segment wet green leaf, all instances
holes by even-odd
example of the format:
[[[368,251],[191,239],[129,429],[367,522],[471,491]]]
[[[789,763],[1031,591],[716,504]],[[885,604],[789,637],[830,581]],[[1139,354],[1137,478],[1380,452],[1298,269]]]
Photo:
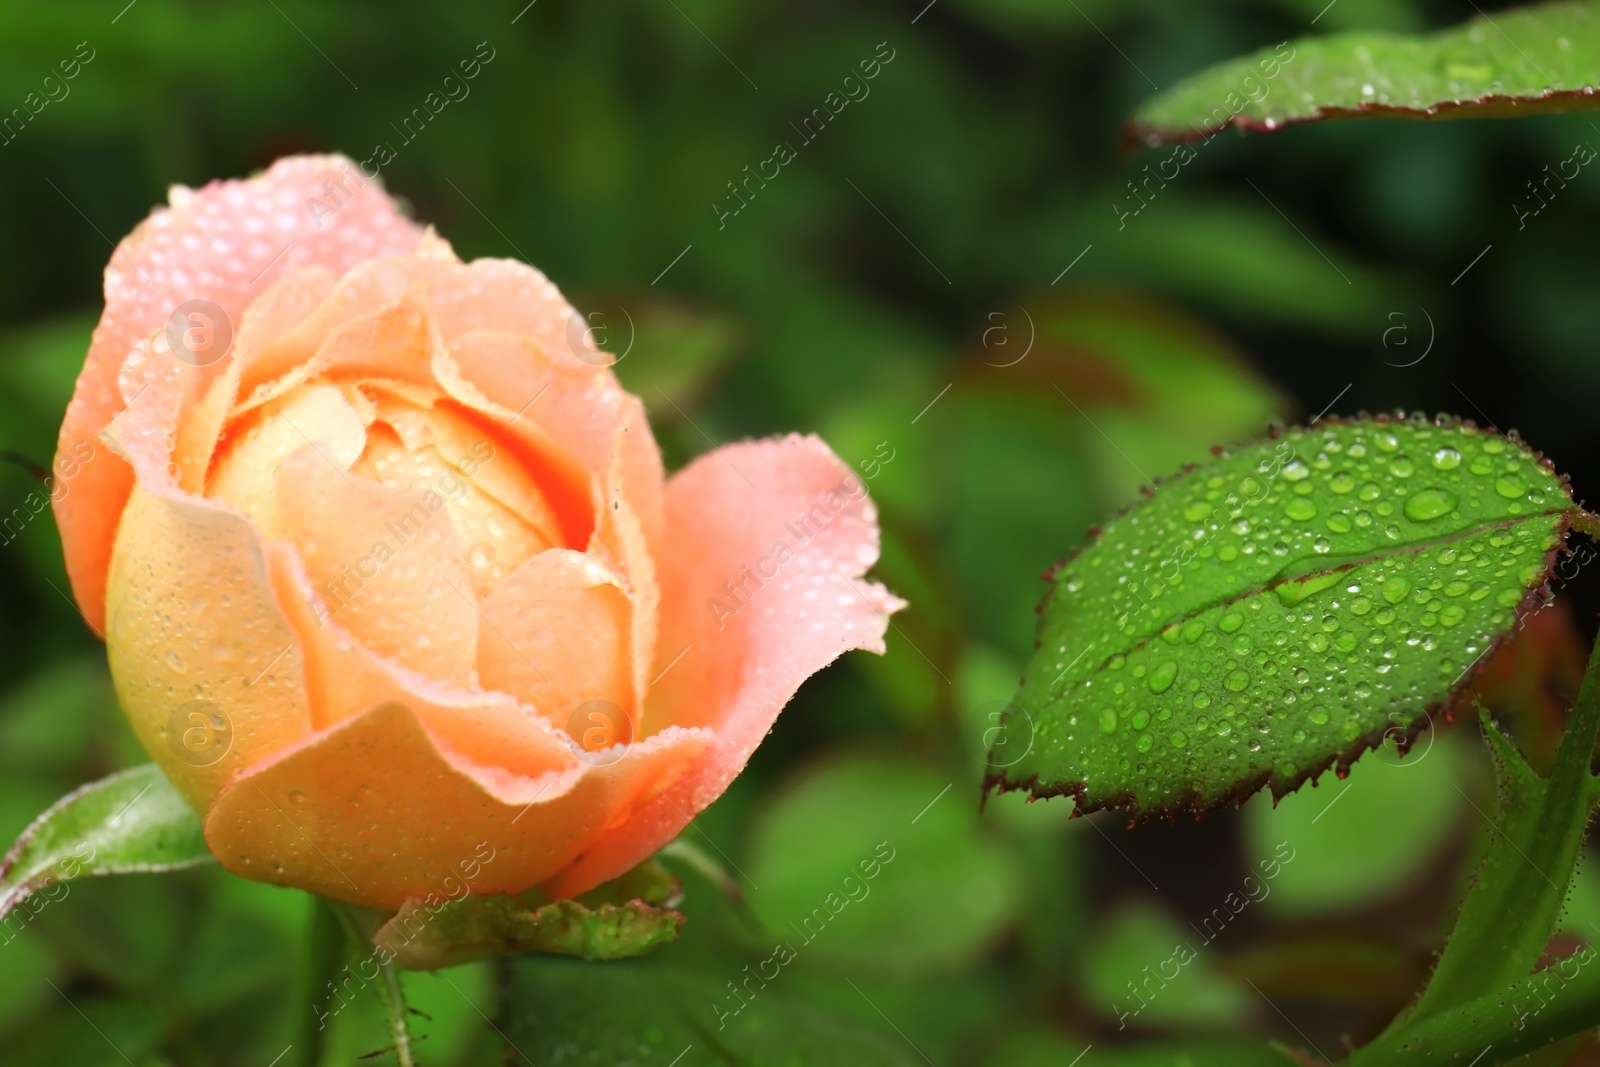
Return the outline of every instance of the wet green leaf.
[[[674,1064],[678,1067],[770,1067],[919,1067],[925,1062],[909,1044],[886,1026],[870,1027],[800,1003],[774,987],[782,982],[782,969],[765,972],[777,976],[763,980],[753,967],[716,976],[631,964],[594,967],[575,962],[528,957],[514,962],[505,996],[510,1009],[503,1033],[515,1052],[512,1062],[588,1064]],[[869,1005],[862,1003],[862,1016],[878,1019]]]
[[[0,864],[0,918],[8,917],[26,900],[27,915],[39,910],[59,885],[64,896],[66,883],[78,878],[103,875],[178,870],[211,861],[197,815],[152,764],[117,773],[66,795],[31,824]],[[36,902],[27,898],[40,893]]]
[[[1041,612],[1039,646],[1007,715],[1009,752],[990,754],[990,783],[1043,796],[1075,794],[1081,810],[1126,806],[1135,817],[1213,808],[1269,784],[1279,797],[1337,762],[1345,767],[1384,737],[1411,738],[1434,709],[1447,709],[1490,644],[1516,624],[1518,610],[1543,581],[1569,522],[1579,514],[1563,482],[1521,443],[1463,424],[1438,424],[1419,419],[1328,422],[1220,453],[1213,461],[1176,477],[1107,525],[1097,541],[1056,572]],[[1024,734],[1032,745],[1018,758],[1015,745]]]
[[[1210,68],[1150,100],[1135,113],[1128,133],[1149,142],[1186,141],[1232,126],[1258,131],[1327,118],[1368,116],[1435,117],[1487,117],[1594,109],[1600,78],[1600,12],[1586,2],[1559,2],[1482,15],[1437,33],[1415,37],[1378,33],[1349,33],[1285,42]]]
[[[649,862],[577,898],[552,901],[535,888],[518,895],[467,895],[458,900],[426,901],[413,898],[374,932],[372,942],[392,953],[400,967],[427,971],[509,954],[536,952],[575,956],[589,960],[613,960],[641,955],[676,939],[684,916],[670,908],[680,895],[678,881],[658,863]]]

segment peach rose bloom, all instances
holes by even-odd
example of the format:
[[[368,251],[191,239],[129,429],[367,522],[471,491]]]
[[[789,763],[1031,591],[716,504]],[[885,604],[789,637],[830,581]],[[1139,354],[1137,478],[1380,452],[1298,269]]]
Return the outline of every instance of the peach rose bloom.
[[[209,848],[232,873],[381,909],[446,890],[448,879],[470,869],[473,892],[579,894],[647,859],[725,790],[804,679],[852,647],[882,651],[886,620],[901,602],[861,577],[879,554],[876,515],[862,485],[817,437],[794,436],[722,446],[667,480],[641,402],[621,388],[555,286],[527,264],[494,258],[462,263],[443,239],[411,222],[345,158],[289,157],[253,179],[181,188],[119,245],[105,273],[105,307],[59,437],[57,511],[72,588],[88,624],[105,637],[117,695],[145,749],[203,818]],[[209,301],[223,316],[191,318],[193,300]]]

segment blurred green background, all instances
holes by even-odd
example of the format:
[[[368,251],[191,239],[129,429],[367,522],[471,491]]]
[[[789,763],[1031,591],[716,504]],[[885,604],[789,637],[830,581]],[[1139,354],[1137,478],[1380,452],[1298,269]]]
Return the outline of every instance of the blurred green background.
[[[1076,1063],[1185,1065],[1277,1063],[1265,1037],[1337,1051],[1373,1033],[1424,978],[1483,823],[1464,801],[1489,787],[1482,747],[1470,729],[1446,731],[1402,764],[1381,753],[1274,808],[1266,797],[1199,822],[1125,829],[1115,816],[1069,821],[1070,801],[977,800],[985,745],[1027,743],[996,723],[1030,650],[1041,572],[1152,479],[1281,419],[1406,407],[1517,428],[1594,496],[1599,317],[1592,253],[1600,179],[1586,173],[1519,230],[1524,183],[1600,134],[1585,115],[1431,124],[1371,120],[1217,139],[1128,219],[1130,187],[1169,152],[1125,148],[1120,123],[1138,102],[1208,63],[1307,32],[1447,26],[1474,13],[1454,0],[928,0],[746,4],[731,0],[319,3],[303,0],[9,4],[0,14],[0,113],[21,105],[66,58],[94,57],[0,152],[0,448],[44,466],[100,305],[100,274],[114,243],[176,184],[247,174],[286,152],[394,150],[383,181],[468,256],[517,256],[543,269],[599,327],[625,382],[645,399],[672,468],[717,442],[813,430],[866,473],[884,522],[883,581],[909,600],[881,660],[857,652],[808,683],[735,787],[684,836],[731,878],[738,900],[676,858],[688,895],[684,939],[637,964],[520,963],[500,996],[489,965],[407,977],[423,1064]],[[83,884],[0,937],[0,1061],[23,1064],[291,1065],[314,1005],[300,978],[310,913],[304,897],[211,871]],[[116,713],[100,649],[70,603],[49,514],[6,526],[0,561],[0,835],[6,842],[66,789],[143,758]],[[1573,683],[1567,609],[1588,628],[1594,583],[1579,578],[1535,629],[1538,644],[1501,668],[1498,699],[1536,748]],[[803,947],[793,928],[884,840],[895,850],[870,891]],[[716,1009],[781,940],[798,953],[748,1006],[765,1038],[728,1039]],[[375,998],[331,1020],[325,1063],[349,1064],[388,1045]],[[494,58],[412,141],[396,129],[483,41]],[[21,461],[0,469],[0,512],[19,506],[35,485]],[[1600,920],[1600,889],[1585,872],[1568,924]],[[730,191],[786,143],[795,153],[774,178]],[[810,141],[798,128],[819,108],[838,111]],[[1293,853],[1264,884],[1262,862]]]

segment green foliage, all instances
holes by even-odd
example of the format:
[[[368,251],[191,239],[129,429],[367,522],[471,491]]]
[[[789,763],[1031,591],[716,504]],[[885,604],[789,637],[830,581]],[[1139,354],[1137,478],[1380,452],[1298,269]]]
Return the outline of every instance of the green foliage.
[[[1180,1026],[1221,1028],[1242,1023],[1254,1008],[1253,995],[1244,984],[1217,974],[1215,956],[1204,953],[1205,941],[1171,915],[1152,903],[1131,902],[1122,906],[1095,930],[1082,958],[1083,987],[1094,1011],[1109,1023],[1155,1028]]]
[[[1391,731],[1408,739],[1433,708],[1446,707],[1471,665],[1517,621],[1517,609],[1547,576],[1550,555],[1577,512],[1563,483],[1521,444],[1464,424],[1361,419],[1296,430],[1240,448],[1171,480],[1107,525],[1095,543],[1057,571],[1040,619],[1039,647],[1007,718],[1013,735],[1025,722],[1034,743],[1024,758],[995,758],[990,779],[1003,789],[1025,787],[1037,795],[1075,794],[1081,811],[1124,805],[1136,816],[1213,808],[1269,784],[1279,797],[1336,762],[1346,766]]]
[[[1244,853],[1252,864],[1270,858],[1279,842],[1294,842],[1297,861],[1284,867],[1263,904],[1289,919],[1354,912],[1394,895],[1423,875],[1467,819],[1477,819],[1460,789],[1471,785],[1472,764],[1466,739],[1457,732],[1436,733],[1429,728],[1405,757],[1399,757],[1391,738],[1380,749],[1351,768],[1347,777],[1285,796],[1276,804],[1265,794],[1253,797],[1243,810]]]
[[[924,1062],[917,1052],[880,1020],[869,1026],[795,1003],[758,977],[749,980],[743,971],[730,971],[725,980],[691,973],[621,964],[595,967],[561,961],[526,958],[513,962],[506,997],[513,1011],[504,1037],[514,1053],[534,1063],[552,1062],[603,1065],[670,1063],[678,1056],[677,1067],[790,1067],[797,1064],[851,1064],[860,1067],[910,1067]],[[870,1006],[863,1004],[863,1015],[873,1015]],[[738,983],[742,993],[729,991]]]
[[[762,948],[775,941],[788,946],[804,962],[823,960],[881,974],[924,975],[961,969],[990,946],[1014,919],[1023,889],[1016,860],[1005,846],[985,833],[974,810],[970,780],[965,787],[935,769],[906,760],[859,755],[814,766],[772,800],[754,826],[749,873],[758,890],[751,893],[750,904],[763,926]]]
[[[67,884],[79,878],[116,874],[179,870],[212,861],[201,831],[200,820],[152,763],[122,772],[83,787],[62,798],[28,827],[0,864],[0,921],[33,896],[59,884],[62,897],[68,892]]]
[[[1130,133],[1151,142],[1192,139],[1230,126],[1271,131],[1287,124],[1354,116],[1465,117],[1517,115],[1594,109],[1593,95],[1600,87],[1600,14],[1584,0],[1560,0],[1490,15],[1482,13],[1459,26],[1422,37],[1356,32],[1287,42],[1217,66],[1189,78],[1143,105],[1130,123]]]
[[[431,970],[504,955],[536,952],[575,956],[588,960],[613,960],[637,956],[677,939],[683,916],[669,907],[681,896],[677,880],[657,863],[649,862],[575,899],[552,901],[536,888],[515,896],[470,894],[460,899],[432,903],[412,899],[373,932],[372,943],[392,953],[400,967]]]
[[[921,863],[903,898],[888,891],[916,857],[904,849],[854,904],[762,994],[806,1027],[871,1034],[870,1047],[947,1067],[1045,1062],[1112,1067],[1253,1067],[1288,1062],[1266,1040],[1311,1041],[1338,1060],[1341,1034],[1370,1034],[1429,970],[1426,937],[1450,916],[1458,835],[1492,809],[1471,773],[1447,782],[1426,734],[1396,767],[1368,756],[1345,781],[1175,828],[1072,819],[1073,804],[996,796],[973,822],[985,744],[1030,740],[995,720],[1031,651],[1041,571],[1153,477],[1205,459],[1210,444],[1258,435],[1266,419],[1406,404],[1523,426],[1594,497],[1587,457],[1599,454],[1591,233],[1600,211],[1592,166],[1563,186],[1551,176],[1580,140],[1599,145],[1584,113],[1513,123],[1327,123],[1281,138],[1211,137],[1173,177],[1168,153],[1118,153],[1125,115],[1192,72],[1284,39],[1299,52],[1268,85],[1270,108],[1337,38],[1301,43],[1302,33],[1427,33],[1473,12],[1415,0],[950,0],[930,5],[740,5],[733,0],[507,5],[396,0],[382,10],[304,0],[229,6],[195,0],[61,0],[0,15],[0,116],[7,116],[82,39],[98,57],[1,152],[0,446],[23,457],[0,474],[0,847],[66,791],[145,759],[110,701],[101,646],[71,607],[56,535],[31,466],[45,465],[95,320],[109,248],[177,183],[248,173],[287,151],[343,150],[362,158],[481,40],[499,56],[381,175],[465,256],[518,256],[539,266],[619,349],[632,315],[634,346],[616,370],[645,400],[671,470],[719,442],[791,430],[819,432],[856,469],[885,442],[897,457],[867,483],[885,524],[884,580],[913,605],[895,617],[887,657],[851,656],[804,686],[744,775],[685,835],[740,888],[732,900],[687,868],[681,937],[635,965],[544,962],[555,1004],[582,981],[580,1014],[540,1016],[562,1043],[517,1040],[533,1062],[611,1062],[690,1067],[723,1035],[708,1001],[771,955],[774,932],[828,893],[764,857],[769,803],[801,789],[814,768],[895,754],[929,780],[907,813],[873,837],[870,811],[827,809],[868,846],[958,807],[968,824],[950,839],[967,865]],[[328,1002],[309,900],[205,867],[175,875],[80,880],[0,948],[0,1038],[8,1064],[198,1067],[391,1063],[389,1025],[373,988],[350,978],[349,1005],[316,1029]],[[1238,934],[1204,950],[1222,974],[1250,973],[1270,1000],[1222,1034],[1188,1025],[1135,1035],[1101,1023],[1084,963],[1149,872],[1166,916],[1199,920],[1277,841],[1300,849]],[[499,1067],[517,1010],[500,1011],[494,965],[483,963],[402,975],[424,1067]],[[710,207],[881,40],[898,50],[895,61],[722,230]],[[944,964],[896,969],[897,945],[868,960],[844,941],[888,944],[879,905],[932,934]],[[693,1032],[661,1056],[643,1013],[680,978],[714,987],[676,1020]],[[973,937],[960,894],[997,876],[1008,884],[1006,914]],[[1421,347],[1425,307],[1439,331],[1430,357],[1413,367],[1381,343],[1402,309]],[[1000,311],[1017,341],[1022,307],[1039,323],[1039,343],[1015,366],[985,343]],[[1558,71],[1505,3],[1480,6],[1546,74]],[[799,1040],[759,1050],[818,1065],[857,1062],[851,1050]],[[1556,733],[1567,694],[1546,680],[1552,711],[1507,710],[1516,728]],[[1304,973],[1357,975],[1376,992],[1351,1001],[1293,980]],[[1581,622],[1593,618],[1588,568],[1557,594]],[[1276,947],[1286,986],[1241,967],[1258,945]],[[1480,1018],[1525,1044],[1555,1031],[1517,1031],[1497,1001]],[[1581,937],[1600,910],[1573,897],[1561,929]],[[804,853],[836,829],[821,821],[785,834]],[[1519,230],[1530,178],[1552,204]],[[909,819],[950,782],[953,788],[914,826]]]

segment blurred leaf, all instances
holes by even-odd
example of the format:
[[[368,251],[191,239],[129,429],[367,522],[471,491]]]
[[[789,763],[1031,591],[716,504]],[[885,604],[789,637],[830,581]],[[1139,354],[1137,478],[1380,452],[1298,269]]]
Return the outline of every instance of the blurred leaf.
[[[970,779],[956,780],[934,768],[907,761],[848,753],[799,773],[757,816],[750,848],[749,875],[759,891],[751,893],[750,905],[770,933],[804,960],[815,958],[888,974],[924,976],[965,966],[990,946],[1012,920],[1021,894],[1018,865],[1002,844],[985,836],[978,819]]]
[[[671,1063],[678,1067],[893,1067],[914,1067],[924,1062],[908,1044],[890,1031],[880,1032],[785,999],[782,993],[765,989],[769,982],[730,970],[728,979],[634,964],[594,965],[532,957],[512,961],[506,998],[510,1018],[500,1025],[513,1052],[532,1063],[581,1062],[629,1067]],[[743,999],[729,990],[733,977],[749,983]]]
[[[1124,904],[1098,923],[1082,960],[1083,991],[1093,1010],[1119,1027],[1216,1026],[1244,1021],[1253,1006],[1251,995],[1239,984],[1217,974],[1205,942],[1161,908],[1141,901]]]
[[[1194,1038],[1187,1040],[1149,1042],[1098,1049],[1094,1054],[1096,1067],[1284,1067],[1289,1061],[1264,1040],[1226,1040],[1210,1038]],[[1091,1042],[1066,1039],[1051,1034],[1024,1032],[1006,1035],[983,1061],[985,1067],[1016,1067],[1020,1064],[1070,1064]]]
[[[1291,123],[1360,116],[1451,117],[1504,116],[1593,109],[1592,97],[1600,83],[1600,12],[1583,0],[1569,0],[1480,15],[1455,27],[1419,38],[1373,33],[1348,33],[1281,44],[1216,66],[1186,80],[1141,106],[1130,124],[1130,135],[1147,141],[1186,140],[1231,126],[1269,131]]]
[[[686,302],[649,294],[624,294],[614,298],[603,295],[580,303],[577,311],[584,318],[569,328],[568,334],[588,332],[596,345],[614,358],[615,373],[627,389],[640,397],[654,416],[671,420],[682,410],[693,410],[713,383],[715,377],[735,356],[740,346],[740,333],[732,317],[694,307]]]
[[[93,738],[91,727],[104,711],[114,711],[116,705],[103,655],[67,658],[46,665],[0,699],[0,763],[16,771],[36,773],[42,770],[68,771],[84,759]]]
[[[22,835],[0,865],[0,919],[33,893],[79,878],[114,874],[179,870],[210,861],[198,817],[152,763],[115,774],[72,792],[41,815]]]
[[[169,985],[189,944],[191,893],[175,889],[182,875],[133,875],[116,879],[90,879],[54,886],[28,899],[11,914],[14,920],[58,889],[69,894],[42,910],[36,919],[41,937],[50,942],[58,959],[78,972],[119,988],[125,994],[160,996]]]
[[[237,1003],[264,990],[283,988],[291,979],[295,953],[285,951],[285,946],[304,943],[309,910],[314,898],[305,893],[241,879],[217,868],[206,872],[205,893],[183,911],[182,924],[192,939],[185,945],[175,986],[185,1005],[198,1016]],[[311,990],[312,995],[324,995],[322,990]]]
[[[433,902],[411,898],[373,933],[372,943],[392,954],[400,967],[427,971],[505,955],[534,952],[576,956],[588,960],[615,960],[641,955],[676,939],[684,917],[666,906],[676,902],[682,891],[677,879],[658,863],[650,861],[576,898],[552,901],[536,888],[517,895],[469,894],[461,898]]]
[[[1425,979],[1432,961],[1428,950],[1407,947],[1390,934],[1347,925],[1290,932],[1230,954],[1219,963],[1219,970],[1233,978],[1250,980],[1269,999],[1285,998],[1300,1003],[1351,1005],[1378,1013],[1386,1011],[1391,1015],[1407,1003]]]
[[[1548,558],[1578,513],[1563,483],[1525,445],[1464,425],[1383,420],[1326,423],[1220,453],[1216,460],[1173,479],[1108,524],[1096,542],[1057,572],[1040,618],[1039,647],[1009,714],[1029,723],[1035,740],[1027,757],[991,770],[991,783],[1044,796],[1074,793],[1081,811],[1125,806],[1135,818],[1216,807],[1269,784],[1280,797],[1336,762],[1343,768],[1392,732],[1401,740],[1413,735],[1430,709],[1458,698],[1466,669],[1517,620],[1517,608],[1548,575]]]
[[[1161,289],[1256,322],[1309,327],[1322,333],[1351,334],[1369,330],[1398,287],[1394,279],[1348,254],[1313,229],[1309,240],[1257,194],[1246,191],[1226,198],[1195,190],[1185,197],[1159,197],[1118,229],[1113,239],[1097,243],[1077,271]],[[1122,188],[1115,188],[1092,211],[1103,222],[1115,221],[1137,206]],[[1277,189],[1260,190],[1282,203]]]
[[[14,417],[8,417],[0,431],[0,446],[17,449],[48,468],[53,457],[57,427],[71,395],[78,372],[82,365],[95,321],[81,314],[48,321],[0,336],[0,390],[15,398]]]
[[[1274,807],[1265,795],[1253,798],[1243,809],[1244,855],[1251,862],[1267,860],[1283,843],[1291,843],[1297,858],[1269,886],[1268,906],[1283,916],[1297,918],[1360,909],[1399,890],[1424,871],[1451,838],[1468,803],[1456,786],[1466,781],[1469,764],[1462,738],[1454,734],[1439,735],[1430,729],[1403,760],[1395,756],[1392,742],[1351,768],[1345,781],[1329,781],[1282,798]]]
[[[940,454],[950,499],[945,554],[960,580],[968,631],[1004,652],[1022,658],[1032,646],[1033,614],[1045,590],[1040,573],[1067,550],[1100,514],[1086,457],[1078,450],[1078,438],[1060,412],[1064,403],[1053,392],[1036,389],[968,391],[945,399],[951,410],[942,414],[937,406],[929,416],[944,414],[952,423],[929,428],[941,434]]]
[[[7,1056],[17,1063],[48,1064],[52,1067],[111,1067],[137,1062],[143,1067],[162,1067],[167,1061],[151,1057],[162,1038],[167,1021],[161,1012],[147,1004],[113,999],[67,987],[51,995],[63,1003],[7,1048]]]
[[[1039,335],[1033,351],[1015,369],[1035,387],[1057,392],[1078,431],[1082,449],[1095,456],[1098,479],[1109,488],[1107,506],[1119,506],[1132,499],[1146,482],[1143,472],[1164,472],[1207,459],[1214,444],[1259,433],[1273,417],[1285,413],[1285,399],[1257,377],[1236,349],[1203,323],[1154,301],[1114,294],[1052,299],[1033,308]]]
[[[7,991],[0,999],[0,1033],[10,1033],[21,1024],[36,1023],[43,1009],[50,1008],[49,999],[55,997],[49,985],[50,980],[60,984],[60,966],[47,949],[37,938],[27,936],[15,937],[9,928],[0,928],[0,989]]]

